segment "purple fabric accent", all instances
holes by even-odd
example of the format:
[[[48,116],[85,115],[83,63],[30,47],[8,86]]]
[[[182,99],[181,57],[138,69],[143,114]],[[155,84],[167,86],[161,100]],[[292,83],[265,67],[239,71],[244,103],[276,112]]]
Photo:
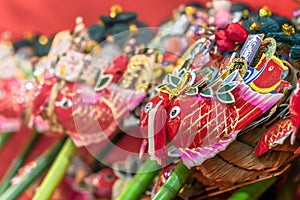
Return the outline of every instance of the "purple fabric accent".
[[[226,149],[229,144],[234,141],[237,136],[239,132],[240,131],[235,131],[235,132],[225,139],[221,139],[217,144],[206,147],[200,147],[192,149],[188,149],[188,148],[179,150],[181,158],[186,166],[189,168],[201,165],[202,163],[208,159],[213,157],[220,152]]]

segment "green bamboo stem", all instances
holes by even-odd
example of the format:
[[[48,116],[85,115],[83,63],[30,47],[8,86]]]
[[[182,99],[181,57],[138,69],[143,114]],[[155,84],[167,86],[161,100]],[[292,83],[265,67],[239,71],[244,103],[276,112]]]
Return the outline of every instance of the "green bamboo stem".
[[[257,199],[268,189],[277,181],[277,177],[275,177],[270,179],[269,179],[254,183],[250,185],[246,186],[243,187],[236,191],[232,196],[227,199],[230,200],[255,200]]]
[[[73,142],[69,137],[62,149],[57,157],[43,181],[38,191],[33,198],[33,200],[46,200],[50,199],[55,190],[62,179],[68,167],[76,153],[77,149]]]
[[[167,200],[174,199],[179,191],[190,175],[193,171],[193,169],[189,169],[185,166],[183,162],[181,161],[176,167],[174,171],[172,172],[170,176],[167,180],[159,190],[154,197],[153,200],[158,200],[162,199]]]
[[[1,196],[10,185],[11,181],[11,180],[17,173],[20,167],[23,165],[31,150],[34,146],[36,142],[37,142],[40,135],[40,134],[36,132],[32,137],[29,142],[21,153],[13,162],[8,173],[5,176],[0,186],[0,194]]]
[[[121,194],[118,198],[118,200],[133,200],[140,199],[140,197],[148,187],[150,183],[156,175],[158,172],[159,167],[156,161],[151,161],[153,160],[148,159],[134,177],[127,187]]]
[[[0,149],[1,151],[3,147],[10,137],[11,137],[12,133],[2,133],[0,136]]]
[[[10,186],[0,197],[0,200],[8,200],[17,199],[32,183],[34,181],[44,172],[53,161],[65,142],[65,139],[63,139],[50,150],[46,155],[42,156],[40,156],[37,160],[37,166],[30,171],[21,181],[21,182],[15,185]]]

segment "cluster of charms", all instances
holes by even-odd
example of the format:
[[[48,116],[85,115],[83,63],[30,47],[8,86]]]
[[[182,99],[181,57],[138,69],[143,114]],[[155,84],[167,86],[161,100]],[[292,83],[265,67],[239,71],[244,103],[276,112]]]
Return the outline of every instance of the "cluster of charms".
[[[278,24],[271,16],[271,11],[263,7],[258,14],[251,13],[249,8],[240,5],[241,9],[225,1],[214,1],[208,10],[197,4],[182,6],[175,10],[172,18],[163,23],[159,29],[139,28],[141,23],[124,23],[136,19],[136,13],[124,13],[120,7],[114,6],[109,17],[101,17],[101,23],[86,28],[81,17],[77,18],[75,30],[60,32],[54,37],[48,54],[37,59],[22,48],[15,53],[11,44],[5,37],[0,45],[0,67],[4,69],[9,66],[10,70],[2,70],[0,85],[0,132],[11,132],[19,130],[23,122],[43,133],[53,133],[68,134],[78,147],[94,145],[121,132],[120,127],[132,126],[126,119],[133,118],[138,121],[141,134],[145,136],[141,150],[142,155],[147,147],[150,157],[165,167],[172,156],[176,160],[181,159],[188,168],[196,167],[203,173],[205,162],[224,152],[241,137],[250,133],[258,127],[265,127],[266,131],[258,137],[254,153],[257,157],[262,156],[278,145],[286,144],[285,140],[290,137],[290,142],[294,145],[293,154],[299,152],[300,99],[299,86],[300,82],[297,78],[300,40],[292,25],[288,23]],[[84,179],[86,183],[98,189],[94,192],[99,196],[111,196],[111,186],[117,179],[112,170],[107,170]],[[128,169],[140,161],[129,158]],[[126,183],[120,183],[115,190],[120,192]],[[120,24],[124,25],[123,33],[117,34]],[[123,174],[118,173],[119,179],[126,179]],[[159,188],[160,180],[155,189]]]

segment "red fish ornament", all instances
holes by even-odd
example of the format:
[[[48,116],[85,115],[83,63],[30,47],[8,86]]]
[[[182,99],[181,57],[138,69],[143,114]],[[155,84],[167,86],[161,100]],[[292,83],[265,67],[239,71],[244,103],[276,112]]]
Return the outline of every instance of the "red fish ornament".
[[[255,154],[256,156],[260,156],[277,145],[279,144],[283,144],[284,141],[290,136],[291,136],[290,140],[291,144],[294,144],[297,134],[299,133],[300,121],[299,115],[300,111],[300,107],[299,101],[300,103],[299,94],[299,86],[300,80],[297,81],[296,88],[295,88],[290,100],[290,109],[289,107],[290,118],[284,119],[278,122],[272,126],[267,130],[259,141],[257,146],[255,150]]]
[[[292,135],[291,138],[291,142],[293,143],[297,135],[298,133],[299,135],[300,121],[300,89],[299,91],[300,85],[300,79],[298,79],[298,81],[296,85],[296,87],[291,97],[290,102],[290,107],[289,111],[291,120],[293,124],[295,127],[295,131]]]
[[[36,85],[31,74],[32,66],[30,61],[28,57],[23,57],[14,51],[12,43],[9,40],[1,38],[0,45],[0,68],[1,72],[0,77],[0,133],[9,132],[14,132],[19,130],[21,126],[22,122],[27,121],[30,113],[29,111],[30,109],[32,98]]]
[[[261,93],[269,93],[273,91],[278,91],[278,88],[282,88],[281,86],[286,81],[281,80],[282,75],[284,70],[288,70],[288,67],[285,66],[282,61],[275,56],[272,56],[272,57],[268,62],[265,54],[264,53],[259,62],[256,66],[255,69],[259,72],[257,77],[250,83],[250,87],[257,91]]]
[[[290,65],[288,62],[280,59],[274,55],[277,47],[276,40],[270,37],[263,39],[263,35],[262,34],[258,35],[249,35],[247,39],[240,52],[240,57],[246,60],[248,65],[244,75],[242,76],[246,84],[249,85],[252,89],[261,93],[282,93],[284,88],[285,88],[291,84],[283,78],[285,74],[292,73],[288,66]],[[253,63],[253,59],[259,61],[257,63],[255,62],[254,67],[251,66],[251,63]]]
[[[295,133],[295,128],[291,120],[289,119],[285,119],[276,123],[268,129],[260,139],[255,149],[255,154],[257,157],[262,155],[271,149],[279,144],[283,144],[286,138],[290,136],[294,131]]]
[[[193,87],[195,76],[193,71],[186,72],[178,79],[175,78],[178,84],[174,89],[167,86],[161,87],[159,92],[156,96],[149,100],[145,107],[144,111],[141,115],[141,120],[140,124],[142,129],[148,136],[148,152],[153,160],[154,159],[165,166],[168,155],[167,142],[170,141],[177,149],[183,161],[187,167],[197,166],[226,148],[236,138],[237,134],[251,122],[268,110],[282,98],[283,94],[261,94],[254,91],[248,86],[244,82],[236,69],[223,80],[219,78],[213,81],[207,89],[203,90],[198,95],[198,87]]]
[[[45,80],[40,85],[40,90],[38,96],[34,99],[33,115],[34,115],[37,128],[40,128],[40,131],[46,131],[49,127],[51,131],[63,133],[64,132],[69,134],[77,146],[81,146],[99,142],[103,139],[110,136],[115,131],[118,124],[121,120],[128,112],[128,110],[135,108],[144,97],[144,93],[139,93],[121,88],[116,85],[105,86],[100,92],[96,92],[90,87],[84,84],[60,82],[54,77]],[[119,113],[113,114],[112,108]],[[100,80],[108,80],[103,78]],[[105,77],[105,75],[99,75]]]
[[[86,183],[94,188],[95,194],[100,197],[102,197],[111,198],[112,194],[112,189],[113,185],[118,178],[114,173],[114,171],[110,168],[105,168],[98,172],[98,173],[90,175],[90,176],[84,179],[85,183]]]
[[[146,94],[145,92],[138,92],[120,87],[112,83],[112,79],[118,80],[127,67],[128,59],[126,56],[122,56],[113,63],[121,65],[117,71],[112,71],[112,75],[108,69],[105,74],[104,71],[109,62],[98,57],[97,50],[94,50],[88,54],[85,53],[90,42],[85,28],[81,20],[77,20],[77,25],[72,35],[66,31],[58,34],[55,38],[47,59],[40,63],[39,84],[39,90],[33,102],[33,116],[31,121],[40,132],[52,132],[65,133],[69,134],[77,146],[90,145],[88,144],[97,143],[118,131],[117,125],[126,115],[140,103]]]
[[[5,79],[0,81],[0,132],[11,132],[18,131],[20,128],[24,117],[28,117],[29,111],[28,109],[26,113],[26,109],[30,108],[30,104],[32,100],[31,96],[32,97],[35,86],[34,81],[22,81],[14,79]]]

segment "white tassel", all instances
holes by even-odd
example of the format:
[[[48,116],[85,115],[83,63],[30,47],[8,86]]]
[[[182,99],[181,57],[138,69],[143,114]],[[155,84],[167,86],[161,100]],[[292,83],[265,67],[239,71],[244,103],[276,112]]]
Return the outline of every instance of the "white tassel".
[[[162,100],[156,105],[157,106],[149,111],[148,122],[148,154],[150,155],[150,159],[153,160],[155,160],[155,156],[154,151],[155,153],[154,144],[154,134],[155,136],[154,129],[154,123],[155,115],[157,111],[159,106],[161,105],[162,101]]]

